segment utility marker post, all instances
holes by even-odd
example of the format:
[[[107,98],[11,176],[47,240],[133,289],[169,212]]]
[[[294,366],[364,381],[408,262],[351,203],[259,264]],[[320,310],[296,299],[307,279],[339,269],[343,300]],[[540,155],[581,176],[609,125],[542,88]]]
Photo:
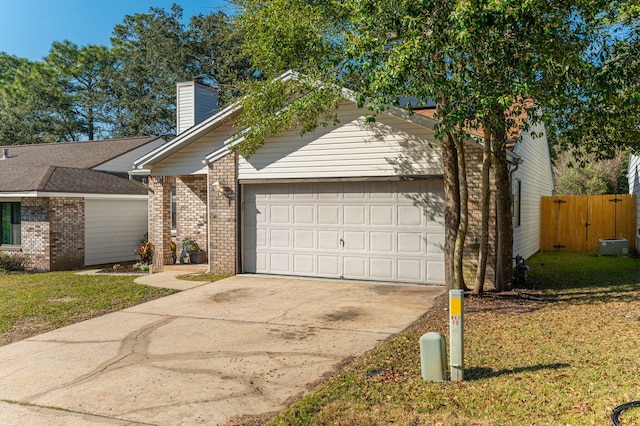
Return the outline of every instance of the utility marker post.
[[[462,381],[464,374],[464,361],[463,316],[464,310],[463,306],[464,290],[450,290],[449,295],[450,332],[450,371],[451,381]]]

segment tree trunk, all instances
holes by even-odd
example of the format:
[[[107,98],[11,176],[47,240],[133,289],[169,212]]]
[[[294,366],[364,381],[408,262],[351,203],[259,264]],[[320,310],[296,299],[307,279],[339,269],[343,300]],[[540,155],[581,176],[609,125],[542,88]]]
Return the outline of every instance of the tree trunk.
[[[459,194],[459,223],[455,242],[454,257],[454,288],[467,290],[464,278],[463,258],[465,241],[468,228],[468,187],[466,177],[466,170],[464,144],[461,138],[451,133],[446,136],[451,139],[455,145],[457,153],[458,174]]]
[[[489,229],[490,201],[491,190],[490,185],[491,153],[492,134],[490,128],[484,128],[484,135],[483,157],[482,174],[482,184],[481,229],[480,244],[478,258],[478,264],[473,294],[482,294],[484,290],[489,243]]]
[[[442,139],[442,154],[444,173],[445,212],[445,252],[444,256],[445,264],[445,281],[447,289],[453,288],[455,283],[454,262],[454,254],[458,229],[460,221],[460,203],[459,186],[457,152],[454,141],[450,138],[446,137]]]
[[[504,133],[496,134],[496,142],[493,146],[493,155],[496,185],[497,225],[497,247],[498,245],[496,272],[496,290],[501,291],[510,289],[512,281],[513,241],[513,234],[510,181],[509,166],[506,153],[506,138]]]

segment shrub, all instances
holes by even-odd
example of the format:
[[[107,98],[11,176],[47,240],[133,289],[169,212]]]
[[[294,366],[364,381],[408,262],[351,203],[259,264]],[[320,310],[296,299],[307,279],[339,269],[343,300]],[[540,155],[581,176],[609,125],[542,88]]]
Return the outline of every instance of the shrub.
[[[152,260],[154,252],[154,245],[150,242],[142,242],[139,247],[134,252],[139,255],[143,263],[149,264]]]
[[[0,253],[0,271],[5,272],[22,272],[26,271],[30,263],[30,259],[28,255],[21,253],[14,253],[10,254],[4,253]]]

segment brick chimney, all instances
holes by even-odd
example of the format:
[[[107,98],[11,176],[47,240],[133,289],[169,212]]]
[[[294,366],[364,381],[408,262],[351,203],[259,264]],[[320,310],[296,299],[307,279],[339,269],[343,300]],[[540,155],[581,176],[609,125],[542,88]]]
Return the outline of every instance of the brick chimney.
[[[202,78],[195,78],[191,81],[177,83],[177,115],[176,119],[177,135],[203,121],[212,115],[218,108],[218,95],[216,89],[202,83]]]

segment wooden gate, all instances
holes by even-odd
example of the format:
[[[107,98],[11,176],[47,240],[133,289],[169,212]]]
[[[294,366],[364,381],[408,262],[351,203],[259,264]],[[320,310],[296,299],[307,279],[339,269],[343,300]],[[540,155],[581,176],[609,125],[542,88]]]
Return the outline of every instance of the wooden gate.
[[[556,196],[542,197],[541,212],[541,251],[572,251],[593,252],[598,251],[598,239],[627,238],[630,249],[636,250],[636,196],[632,194],[610,194],[608,195],[570,196]]]

